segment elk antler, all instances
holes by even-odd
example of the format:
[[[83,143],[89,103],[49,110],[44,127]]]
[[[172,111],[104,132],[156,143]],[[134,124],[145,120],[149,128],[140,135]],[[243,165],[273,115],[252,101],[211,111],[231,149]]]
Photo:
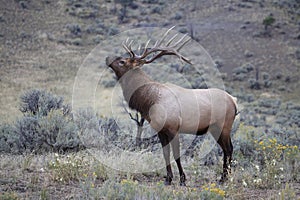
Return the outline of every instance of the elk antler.
[[[166,38],[169,33],[175,26],[173,26],[165,32],[161,39],[156,41],[153,47],[151,48],[147,48],[150,42],[150,40],[147,41],[144,47],[143,53],[139,55],[135,54],[132,49],[131,47],[133,42],[133,40],[129,41],[129,38],[124,42],[122,44],[125,50],[129,53],[131,58],[142,60],[147,64],[152,62],[158,58],[163,56],[166,55],[173,55],[177,56],[180,60],[184,61],[192,65],[191,61],[179,53],[179,50],[191,40],[191,38],[186,39],[187,34],[180,38],[177,42],[173,44],[173,42],[176,38],[178,34],[176,34],[169,39],[165,46],[162,46]],[[147,60],[146,57],[150,55],[150,54],[154,54],[151,58]]]

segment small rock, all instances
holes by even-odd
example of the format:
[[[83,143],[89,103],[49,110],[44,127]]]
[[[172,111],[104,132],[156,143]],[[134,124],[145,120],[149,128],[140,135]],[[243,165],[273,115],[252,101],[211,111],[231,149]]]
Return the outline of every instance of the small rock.
[[[281,91],[285,91],[286,90],[286,86],[282,85],[278,87],[278,90]]]
[[[137,3],[133,2],[129,4],[129,7],[134,10],[137,9],[139,8],[137,7],[139,7]]]
[[[262,72],[263,81],[264,80],[269,80],[270,76],[267,72]]]
[[[261,31],[257,31],[253,33],[252,36],[253,37],[261,37],[262,34]]]
[[[240,29],[246,29],[248,27],[246,25],[242,25],[241,24]]]
[[[158,6],[157,6],[155,7],[151,10],[152,15],[153,14],[161,14],[162,8]]]
[[[181,20],[183,16],[181,12],[177,12],[174,17],[175,20]]]
[[[84,45],[83,44],[83,42],[81,38],[76,38],[72,40],[71,43],[72,44],[78,46]]]
[[[250,89],[254,89],[258,90],[261,89],[260,82],[257,80],[252,78],[248,80],[249,85]]]
[[[252,8],[252,4],[249,2],[241,2],[243,3],[238,3],[237,6],[241,8]]]
[[[20,1],[19,4],[22,9],[27,9],[28,7],[28,2],[24,1]]]
[[[81,34],[81,29],[80,25],[76,24],[68,24],[65,26],[70,32],[70,33],[76,36],[80,36]]]
[[[237,10],[233,7],[231,6],[230,6],[227,7],[228,11],[232,12]]]
[[[278,80],[282,78],[283,76],[284,75],[280,72],[277,72],[275,75],[276,79],[278,79]]]
[[[270,88],[272,85],[272,81],[268,80],[264,80],[264,87],[266,88]]]
[[[93,38],[93,42],[97,44],[99,44],[103,39],[101,36],[97,35],[97,36]]]
[[[241,74],[233,74],[233,75],[232,78],[233,76],[233,81],[244,81],[247,77],[247,75],[243,73]]]
[[[288,75],[285,79],[285,82],[289,83],[291,81],[291,77],[289,76]]]
[[[253,52],[246,50],[244,53],[245,57],[248,58],[253,57],[254,53],[253,55]]]
[[[223,65],[223,60],[217,59],[219,60],[215,60],[215,64],[216,68],[221,69],[219,68],[223,67],[224,63]]]
[[[179,29],[179,32],[184,34],[187,33],[188,33],[188,29],[185,27],[183,27]]]

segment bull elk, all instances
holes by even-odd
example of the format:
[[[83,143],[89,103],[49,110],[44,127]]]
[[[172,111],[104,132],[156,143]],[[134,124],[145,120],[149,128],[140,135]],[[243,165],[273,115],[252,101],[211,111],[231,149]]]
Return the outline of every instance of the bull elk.
[[[206,89],[188,89],[169,83],[163,84],[153,80],[143,72],[141,68],[144,64],[148,64],[161,57],[167,55],[175,55],[181,60],[190,64],[190,60],[183,56],[179,52],[191,39],[186,39],[186,35],[177,40],[177,34],[173,36],[166,42],[165,41],[172,28],[165,32],[161,39],[155,42],[153,48],[148,48],[150,39],[145,45],[139,55],[132,50],[132,41],[126,40],[122,45],[131,57],[106,57],[106,63],[114,72],[121,86],[124,97],[130,108],[135,110],[141,113],[142,117],[148,121],[153,129],[157,131],[163,150],[163,154],[166,164],[167,175],[165,181],[165,185],[170,185],[172,181],[173,177],[170,160],[170,146],[172,147],[173,155],[179,170],[180,178],[180,185],[185,185],[186,177],[181,164],[180,157],[179,132],[201,135],[210,132],[222,149],[224,154],[223,167],[223,172],[220,181],[224,181],[229,172],[232,158],[233,148],[230,135],[232,127],[237,111],[237,107],[236,98],[224,91],[216,88]]]

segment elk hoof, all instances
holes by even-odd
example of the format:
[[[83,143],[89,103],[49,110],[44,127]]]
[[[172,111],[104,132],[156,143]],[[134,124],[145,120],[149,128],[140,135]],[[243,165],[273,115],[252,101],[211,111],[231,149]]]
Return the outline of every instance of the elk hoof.
[[[186,186],[186,182],[185,184],[186,178],[184,173],[180,178],[180,186]]]
[[[164,185],[167,186],[171,185],[172,179],[173,178],[167,177],[164,182]]]
[[[167,186],[171,185],[171,181],[165,180],[164,183],[165,186]]]
[[[223,183],[226,182],[222,179],[221,178],[218,182],[217,180],[218,184],[219,185],[225,184]]]
[[[184,182],[180,182],[180,186],[186,186],[186,183]]]
[[[222,175],[221,179],[218,181],[219,184],[223,184],[227,179],[227,177]]]

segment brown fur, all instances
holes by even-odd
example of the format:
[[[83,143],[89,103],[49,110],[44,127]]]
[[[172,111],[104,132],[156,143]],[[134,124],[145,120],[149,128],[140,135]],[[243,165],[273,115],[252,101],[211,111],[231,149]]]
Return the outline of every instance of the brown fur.
[[[130,109],[134,109],[141,113],[142,117],[143,117],[149,120],[149,111],[152,106],[158,101],[159,95],[159,85],[154,83],[150,83],[152,84],[146,84],[137,89],[132,95],[129,101],[128,100]]]

